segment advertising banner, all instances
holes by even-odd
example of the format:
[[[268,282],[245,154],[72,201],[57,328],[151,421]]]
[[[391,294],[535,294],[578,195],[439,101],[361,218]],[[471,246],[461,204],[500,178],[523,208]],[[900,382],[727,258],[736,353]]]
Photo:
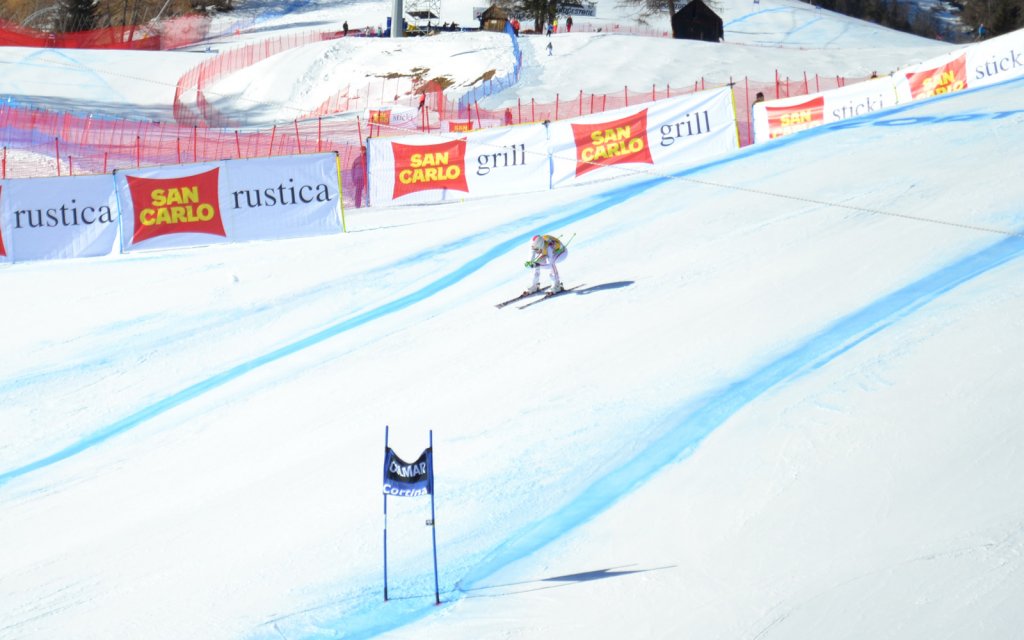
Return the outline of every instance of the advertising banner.
[[[822,125],[847,119],[895,106],[898,102],[893,78],[886,76],[881,78],[850,85],[837,89],[819,93],[757,103],[753,105],[752,113],[755,144]]]
[[[902,69],[892,75],[820,93],[758,103],[753,106],[752,114],[755,143],[902,104],[1004,81],[1024,75],[1024,30],[1019,30]]]
[[[95,175],[7,180],[0,182],[0,260],[19,261],[105,256],[117,251],[118,217],[113,180],[109,175]]]
[[[383,479],[383,494],[391,496],[415,496],[432,494],[432,481],[431,448],[426,448],[414,462],[407,462],[401,459],[391,448],[387,446],[385,455]]]
[[[972,45],[966,48],[901,70],[897,76],[900,101],[905,102],[992,84],[1024,75],[1024,31],[1017,31]]]
[[[552,187],[564,186],[632,174],[654,166],[669,167],[691,164],[738,149],[739,144],[732,92],[728,87],[681,97],[652,102],[550,124],[550,148],[552,156]]]
[[[419,126],[420,114],[418,108],[394,104],[386,105],[373,109],[364,109],[363,117],[373,130],[373,125],[389,128],[415,129]]]
[[[129,251],[323,235],[341,232],[339,179],[336,153],[327,153],[146,168],[114,172],[114,182],[121,208],[122,251]]]
[[[896,74],[896,84],[900,102],[905,103],[915,100],[947,94],[968,88],[967,55],[964,50],[932,59],[924,63],[906,68]]]
[[[546,127],[539,124],[479,130],[460,135],[426,135],[396,138],[372,138],[368,140],[370,205],[411,204],[460,200],[465,198],[545,190],[550,186]]]
[[[1004,81],[1024,75],[1024,30],[1018,30],[1005,35],[978,43],[969,48],[967,61],[968,71],[968,85],[973,86],[982,86]]]
[[[10,236],[8,221],[8,216],[3,213],[2,204],[3,206],[3,182],[0,180],[0,263],[9,262],[11,261],[7,253],[6,246],[4,242],[4,235]]]

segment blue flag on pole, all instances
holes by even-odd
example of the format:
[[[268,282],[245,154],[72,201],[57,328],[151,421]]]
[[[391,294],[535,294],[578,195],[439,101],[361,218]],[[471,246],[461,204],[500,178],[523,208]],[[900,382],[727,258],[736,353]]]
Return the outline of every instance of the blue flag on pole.
[[[431,448],[425,449],[416,461],[410,463],[403,460],[389,447],[387,447],[384,464],[383,485],[383,491],[385,495],[398,497],[411,496],[419,496],[432,494],[432,471]]]

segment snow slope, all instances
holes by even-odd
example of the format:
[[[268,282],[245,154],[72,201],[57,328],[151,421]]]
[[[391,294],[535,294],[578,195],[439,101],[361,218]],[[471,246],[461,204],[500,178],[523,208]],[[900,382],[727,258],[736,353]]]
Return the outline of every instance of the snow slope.
[[[1022,362],[1022,188],[1015,179],[1024,136],[1023,81],[916,104],[759,145],[703,166],[554,192],[437,206],[348,211],[349,234],[333,237],[11,266],[0,268],[0,294],[6,309],[0,351],[0,638],[679,638],[1010,638],[1021,626],[1024,484],[1019,466]],[[398,453],[412,459],[434,434],[441,607],[434,606],[428,501],[389,500],[389,602],[383,603],[380,472],[385,424]],[[527,284],[526,242],[541,231],[573,238],[562,275],[578,291],[525,309],[492,307]]]

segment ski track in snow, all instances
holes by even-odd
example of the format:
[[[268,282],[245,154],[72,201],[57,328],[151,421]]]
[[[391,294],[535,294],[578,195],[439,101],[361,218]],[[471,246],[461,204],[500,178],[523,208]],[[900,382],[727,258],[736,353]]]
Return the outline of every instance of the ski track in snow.
[[[563,507],[517,531],[481,561],[472,565],[446,593],[449,602],[458,600],[498,570],[534,552],[599,514],[666,466],[689,456],[700,442],[743,407],[776,386],[816,370],[958,286],[1021,256],[1024,251],[1024,238],[1012,236],[939,269],[841,319],[782,356],[753,370],[750,374],[699,400],[687,402],[663,418],[663,435],[616,470],[600,478]],[[546,209],[525,219],[474,234],[469,240],[482,242],[493,236],[513,233],[490,249],[408,294],[358,313],[310,335],[201,380],[139,410],[52,454],[0,473],[0,491],[6,483],[86,451],[153,418],[258,369],[345,332],[406,309],[464,280],[487,264],[520,247],[529,237],[550,226],[565,226],[611,210],[626,201],[674,178],[693,175],[762,152],[763,148],[752,147],[729,157],[662,177],[620,187],[592,197],[581,208],[566,215],[562,207]],[[427,607],[418,597],[384,603],[371,596],[370,577],[366,586],[358,589],[342,619],[329,612],[296,612],[265,623],[253,637],[287,637],[282,627],[308,638],[329,632],[333,638],[342,627],[345,637],[364,638],[409,624],[435,611],[432,600]],[[466,239],[420,252],[388,267],[416,264],[465,245]],[[425,573],[413,582],[431,582],[432,576]],[[318,287],[298,295],[313,296],[324,288]],[[795,136],[784,144],[796,144],[807,136]],[[823,135],[830,127],[821,127],[809,135]],[[344,603],[335,602],[328,606],[343,607]]]

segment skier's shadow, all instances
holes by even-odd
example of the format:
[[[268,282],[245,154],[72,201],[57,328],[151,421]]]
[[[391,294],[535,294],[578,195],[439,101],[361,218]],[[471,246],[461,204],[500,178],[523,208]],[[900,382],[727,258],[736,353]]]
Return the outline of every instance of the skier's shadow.
[[[600,291],[611,290],[631,286],[635,281],[617,281],[619,282],[614,282],[597,285],[585,288],[586,289],[578,289],[573,292],[576,295],[586,295]]]
[[[586,582],[676,568],[676,565],[671,565],[647,568],[631,568],[637,565],[628,565],[619,567],[613,567],[564,575],[524,580],[519,582],[484,585],[468,588],[460,588],[467,598],[490,598],[506,596],[522,593],[563,587]]]

